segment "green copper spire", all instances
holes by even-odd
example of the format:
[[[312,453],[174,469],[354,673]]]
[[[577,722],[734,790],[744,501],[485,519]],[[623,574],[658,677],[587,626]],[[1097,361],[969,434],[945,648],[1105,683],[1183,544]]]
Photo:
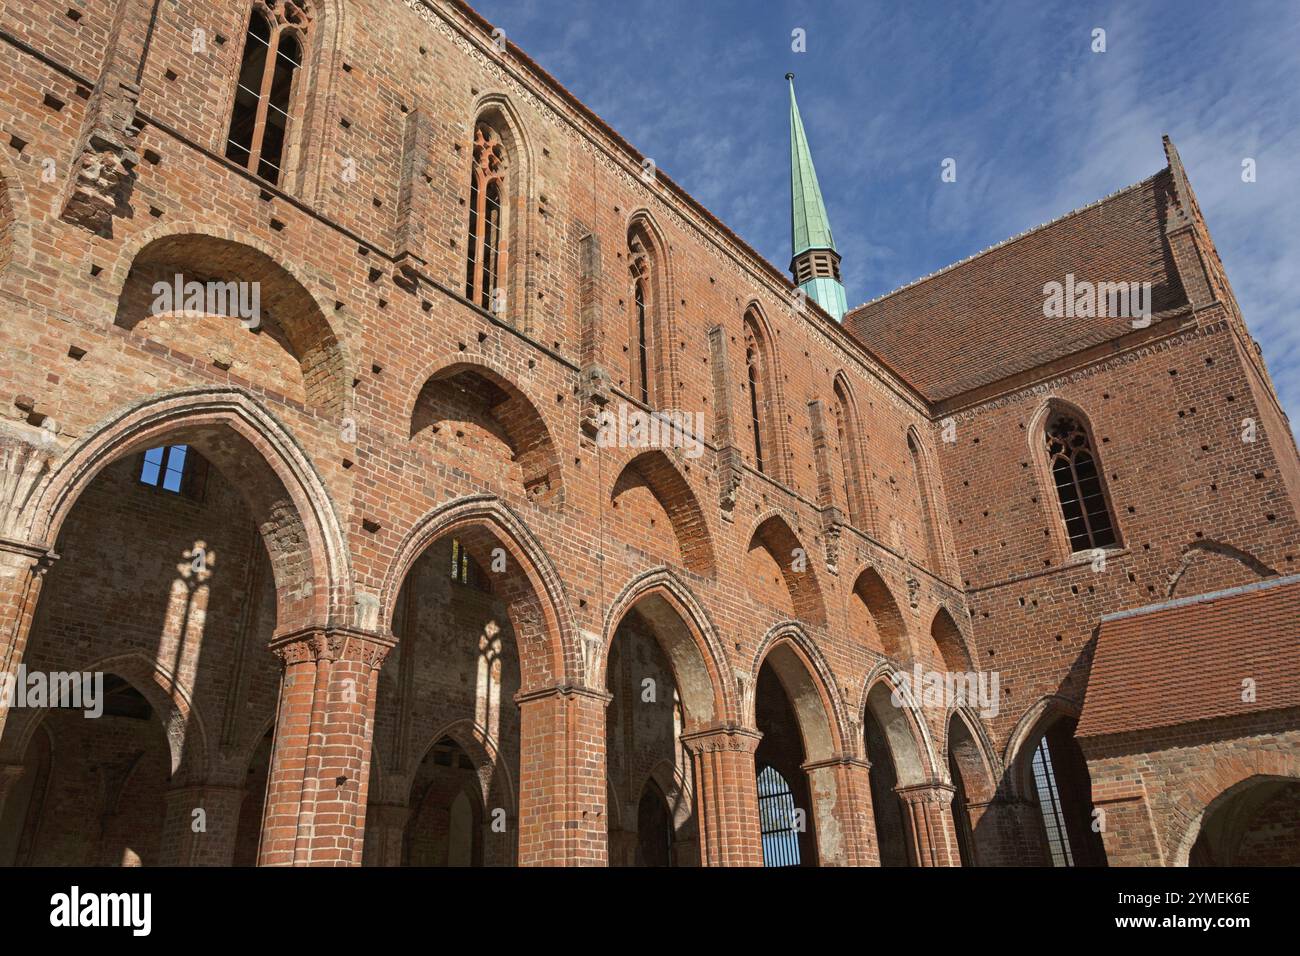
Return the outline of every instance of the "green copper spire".
[[[792,229],[792,256],[791,269],[799,286],[826,311],[838,320],[842,318],[847,309],[846,299],[839,272],[839,260],[795,96],[792,73],[788,73],[790,100]]]

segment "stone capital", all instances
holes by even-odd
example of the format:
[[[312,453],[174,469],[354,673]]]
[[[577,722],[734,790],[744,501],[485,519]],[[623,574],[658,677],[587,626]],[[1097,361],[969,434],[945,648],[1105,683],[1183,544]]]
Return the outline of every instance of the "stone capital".
[[[910,805],[934,804],[943,805],[950,805],[955,795],[955,788],[949,784],[938,782],[929,782],[915,785],[897,787],[894,792],[904,801]]]
[[[335,626],[313,626],[276,637],[270,643],[269,648],[286,666],[309,662],[349,660],[362,662],[374,669],[378,669],[397,642],[391,636],[354,628]]]
[[[754,753],[763,735],[757,730],[732,724],[723,724],[679,735],[681,742],[693,755],[712,752],[743,752]]]

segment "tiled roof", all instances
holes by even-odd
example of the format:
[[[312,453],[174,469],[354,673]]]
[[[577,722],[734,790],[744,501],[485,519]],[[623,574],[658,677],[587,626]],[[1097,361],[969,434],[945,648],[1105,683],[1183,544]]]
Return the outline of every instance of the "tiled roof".
[[[1117,734],[1197,721],[1300,706],[1300,574],[1103,617],[1078,734],[1081,738]],[[1243,680],[1254,680],[1255,701],[1243,700]]]
[[[1152,177],[850,311],[843,324],[857,338],[931,401],[940,401],[1115,338],[1132,329],[1128,318],[1044,318],[1044,287],[1047,282],[1065,282],[1067,274],[1091,282],[1151,282],[1154,314],[1184,307],[1186,298],[1165,238],[1165,218],[1174,182],[1169,168]]]

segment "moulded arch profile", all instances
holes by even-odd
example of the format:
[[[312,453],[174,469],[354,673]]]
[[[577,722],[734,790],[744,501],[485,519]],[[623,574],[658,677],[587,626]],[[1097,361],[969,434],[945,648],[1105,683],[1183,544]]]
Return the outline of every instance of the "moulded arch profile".
[[[625,464],[615,480],[610,496],[611,505],[623,494],[634,487],[643,486],[652,494],[671,522],[682,566],[695,574],[711,578],[717,571],[711,534],[704,512],[692,487],[669,456],[660,449],[651,449],[638,454]]]
[[[474,765],[479,781],[481,798],[485,807],[501,806],[512,819],[516,814],[515,791],[507,761],[502,759],[498,741],[492,738],[485,729],[470,718],[460,718],[444,724],[427,738],[427,744],[414,758],[411,769],[418,768],[427,756],[441,740],[450,739],[461,749]],[[413,771],[406,782],[406,802],[409,807],[416,783],[416,775]]]
[[[506,572],[493,576],[493,589],[507,606],[519,651],[521,685],[524,692],[561,683],[579,683],[581,671],[577,631],[562,580],[544,547],[516,512],[494,495],[472,495],[450,501],[429,511],[404,534],[380,586],[375,605],[380,624],[391,631],[398,595],[413,565],[437,540],[453,535],[480,567],[490,567],[498,550],[504,551]]]
[[[1005,777],[1011,793],[1019,797],[1032,797],[1036,792],[1032,779],[1031,763],[1034,748],[1039,740],[1056,721],[1064,719],[1078,720],[1081,710],[1078,704],[1060,695],[1051,694],[1041,698],[1025,711],[1008,736],[1002,759]]]
[[[627,584],[611,603],[605,622],[601,656],[588,675],[590,686],[604,686],[604,673],[619,627],[633,608],[653,627],[656,639],[671,665],[689,730],[699,729],[730,718],[737,711],[730,692],[730,683],[722,677],[727,671],[727,658],[716,631],[705,610],[688,587],[667,568],[657,568],[639,575]]]
[[[183,390],[154,396],[117,411],[90,429],[86,437],[62,453],[33,494],[32,504],[21,520],[29,539],[52,549],[65,519],[90,483],[109,465],[132,454],[160,445],[183,444],[192,446],[217,468],[241,479],[235,483],[255,517],[267,548],[278,594],[277,627],[281,633],[311,624],[352,624],[350,555],[332,499],[314,465],[286,427],[245,390],[231,387]]]
[[[845,752],[842,715],[834,691],[836,684],[828,664],[807,633],[794,622],[786,622],[771,629],[765,637],[755,658],[748,683],[750,692],[745,702],[746,719],[750,726],[757,726],[755,690],[764,665],[772,668],[793,708],[803,742],[805,758],[809,762],[828,760],[836,754]]]
[[[882,664],[873,669],[864,682],[860,710],[864,727],[869,713],[883,731],[900,786],[918,785],[942,777],[936,771],[935,747],[919,705],[904,678],[888,665]]]

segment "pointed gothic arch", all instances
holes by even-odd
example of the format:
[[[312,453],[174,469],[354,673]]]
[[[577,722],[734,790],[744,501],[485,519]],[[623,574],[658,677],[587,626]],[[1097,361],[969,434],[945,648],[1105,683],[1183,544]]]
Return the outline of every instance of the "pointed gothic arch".
[[[907,446],[911,461],[920,517],[922,522],[927,569],[941,578],[947,577],[947,564],[940,519],[942,513],[938,479],[931,465],[928,451],[916,426],[910,426],[907,433]]]
[[[610,496],[611,506],[617,509],[624,497],[634,498],[640,488],[651,495],[669,521],[676,540],[676,554],[664,557],[676,557],[681,565],[693,573],[708,577],[715,575],[716,567],[710,531],[704,513],[692,488],[669,456],[661,450],[653,449],[638,454],[623,467],[614,483]]]
[[[333,309],[318,291],[322,284],[300,266],[283,260],[278,251],[257,237],[237,229],[189,222],[167,224],[143,231],[124,246],[104,285],[115,298],[114,324],[191,356],[194,360],[252,383],[252,387],[334,418],[345,414],[349,401],[347,385],[352,368],[349,352],[327,316]]]
[[[482,473],[495,475],[510,490],[529,502],[555,504],[563,499],[563,481],[559,453],[546,420],[524,391],[491,362],[454,357],[445,359],[425,377],[410,401],[410,437],[443,445],[450,456],[480,461]]]
[[[815,571],[813,555],[805,549],[787,521],[780,514],[770,513],[760,517],[749,536],[747,568],[747,580],[751,596],[760,603],[785,611],[808,625],[825,626],[827,616],[821,587]]]
[[[874,526],[866,468],[862,453],[863,441],[856,401],[847,376],[841,371],[836,374],[833,384],[834,403],[833,408],[837,448],[838,470],[841,479],[838,492],[833,498],[842,498],[850,523],[862,530],[870,532],[874,530]]]
[[[868,565],[859,572],[846,598],[848,619],[856,637],[865,641],[867,646],[900,662],[908,660],[913,654],[904,616],[891,590],[875,568]]]
[[[744,384],[747,427],[751,437],[751,462],[757,470],[779,481],[786,480],[787,472],[783,437],[785,424],[781,394],[781,379],[775,339],[768,321],[760,306],[755,301],[746,309],[742,325],[744,340]]]
[[[626,352],[628,356],[627,388],[632,397],[653,410],[675,405],[674,359],[671,344],[674,336],[672,279],[668,246],[658,225],[647,210],[639,210],[630,217],[626,236],[628,276],[628,332]]]
[[[57,460],[36,489],[22,520],[30,539],[52,549],[67,516],[87,486],[109,465],[144,449],[179,443],[192,446],[217,468],[242,477],[238,486],[254,515],[267,548],[278,595],[277,622],[281,633],[312,623],[352,623],[350,559],[346,539],[332,501],[316,468],[284,425],[242,388],[185,390],[153,396],[112,414]]]
[[[533,165],[530,146],[519,114],[508,97],[494,92],[478,98],[468,132],[467,205],[465,227],[465,299],[525,332],[530,331],[531,306],[525,294],[530,228],[529,208]]]

